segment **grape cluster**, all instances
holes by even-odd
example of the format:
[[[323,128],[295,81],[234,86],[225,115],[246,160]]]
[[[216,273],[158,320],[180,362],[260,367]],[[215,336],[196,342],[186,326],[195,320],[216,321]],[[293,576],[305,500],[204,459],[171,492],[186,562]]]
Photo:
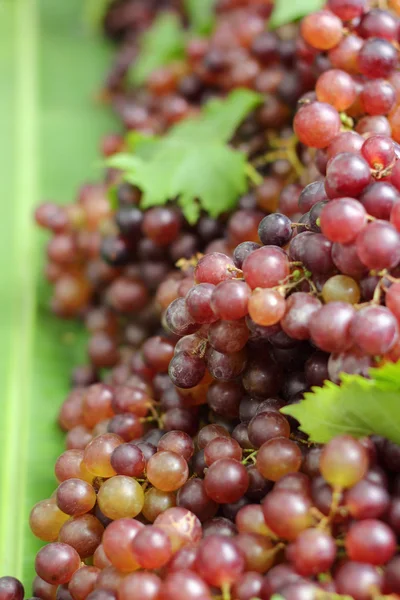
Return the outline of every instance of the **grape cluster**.
[[[106,91],[125,129],[157,134],[196,112],[208,98],[245,86],[267,95],[264,104],[240,127],[232,143],[245,151],[264,181],[239,200],[237,209],[215,221],[203,214],[195,226],[189,226],[174,203],[140,211],[141,191],[119,180],[119,174],[108,170],[104,183],[83,185],[74,204],[62,208],[49,202],[36,209],[36,221],[54,234],[47,247],[46,277],[54,286],[52,309],[61,318],[82,318],[89,333],[88,364],[73,370],[72,390],[60,409],[59,424],[66,433],[66,449],[55,464],[56,492],[33,507],[29,520],[33,534],[48,544],[37,554],[33,596],[44,600],[267,600],[279,593],[286,600],[335,600],[340,595],[361,600],[400,596],[400,557],[396,551],[400,532],[400,451],[397,445],[375,436],[357,441],[348,435],[339,436],[323,447],[310,443],[295,420],[280,413],[281,407],[300,401],[307,391],[347,372],[367,376],[370,366],[400,359],[400,135],[398,131],[398,18],[392,11],[366,7],[364,0],[329,0],[325,8],[304,18],[300,30],[288,25],[276,34],[264,30],[272,6],[263,0],[218,0],[216,29],[209,39],[190,37],[184,61],[155,71],[140,90],[130,90],[125,77],[137,51],[137,35],[149,25],[160,8],[172,8],[186,21],[181,2],[118,0],[110,5],[104,29],[121,44]],[[0,577],[0,600],[23,600],[24,590],[17,580]],[[124,148],[123,136],[112,134],[101,141],[101,152],[107,157]],[[106,193],[110,184],[115,184],[117,210],[112,210]],[[294,108],[294,135],[288,126]]]
[[[394,598],[400,591],[400,557],[396,553],[399,533],[399,479],[400,467],[398,447],[380,438],[356,440],[346,435],[335,438],[324,447],[311,446],[300,440],[294,441],[278,430],[255,451],[243,449],[224,427],[211,424],[200,428],[195,440],[181,431],[163,432],[157,429],[140,440],[127,443],[115,433],[97,436],[82,452],[70,450],[60,456],[55,470],[59,485],[53,496],[33,507],[30,520],[32,531],[48,544],[39,551],[35,564],[37,575],[33,585],[34,597],[43,599],[108,600],[211,600],[219,597],[235,600],[268,600],[277,593],[287,600],[336,598],[338,594],[360,600],[382,597]],[[7,577],[0,579],[0,593],[3,600],[23,600],[23,588],[15,579]],[[269,409],[270,415],[283,418],[276,410]]]

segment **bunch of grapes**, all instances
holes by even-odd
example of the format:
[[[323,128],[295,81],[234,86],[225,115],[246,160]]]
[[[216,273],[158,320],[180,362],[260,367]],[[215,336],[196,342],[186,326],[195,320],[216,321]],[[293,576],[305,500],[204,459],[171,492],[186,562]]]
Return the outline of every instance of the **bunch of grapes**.
[[[33,507],[29,522],[34,535],[48,544],[37,554],[33,598],[54,600],[268,600],[278,593],[286,600],[335,600],[339,594],[358,600],[400,596],[400,556],[396,553],[400,530],[400,451],[397,445],[375,436],[357,441],[344,434],[323,447],[309,442],[296,420],[279,412],[283,406],[300,401],[306,391],[346,372],[367,376],[371,366],[400,359],[400,154],[398,52],[399,19],[389,10],[369,9],[363,0],[329,0],[326,8],[303,19],[300,38],[291,25],[275,34],[264,30],[272,6],[262,0],[218,0],[216,28],[210,39],[189,38],[185,61],[154,71],[142,89],[130,90],[125,77],[137,50],[137,34],[150,24],[159,8],[173,8],[186,21],[181,2],[113,1],[104,24],[111,38],[123,41],[106,88],[125,129],[158,134],[195,113],[208,98],[245,86],[267,95],[265,103],[239,129],[232,143],[245,151],[264,181],[239,200],[237,210],[215,221],[204,215],[191,227],[174,204],[140,211],[141,191],[119,180],[119,175],[109,170],[104,184],[84,185],[71,206],[42,205],[35,214],[39,224],[54,233],[47,247],[46,277],[54,286],[52,309],[62,318],[82,318],[89,333],[88,364],[73,370],[72,390],[60,409],[59,424],[66,433],[66,450],[55,463],[56,492]],[[0,600],[23,600],[24,590],[16,579],[0,578]],[[109,135],[100,144],[107,157],[124,148],[123,136]],[[116,184],[117,210],[111,210],[106,191],[110,183]],[[292,108],[296,110],[293,133],[287,126]]]
[[[289,425],[276,410],[269,409],[258,415],[283,421],[259,447],[241,447],[224,427],[213,424],[200,428],[195,440],[181,431],[161,432],[127,443],[116,434],[98,435],[82,452],[69,450],[58,458],[55,470],[59,485],[52,497],[37,504],[32,511],[30,521],[33,532],[48,544],[39,551],[35,563],[37,575],[33,585],[34,597],[44,600],[86,600],[212,600],[218,598],[237,600],[269,600],[277,593],[287,600],[336,599],[338,594],[358,600],[370,600],[380,597],[396,598],[400,591],[400,557],[397,553],[397,539],[400,533],[399,447],[380,438],[356,440],[346,435],[337,437],[322,448],[289,438]],[[0,579],[0,593],[3,600],[23,600],[23,588],[15,579],[7,577]]]

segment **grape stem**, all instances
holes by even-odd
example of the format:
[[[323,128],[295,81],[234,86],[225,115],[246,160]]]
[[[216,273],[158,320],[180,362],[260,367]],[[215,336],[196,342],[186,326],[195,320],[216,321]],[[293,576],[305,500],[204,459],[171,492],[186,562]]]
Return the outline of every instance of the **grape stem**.
[[[248,162],[246,165],[245,170],[246,174],[248,178],[256,187],[261,185],[263,182],[263,178],[252,164]]]
[[[259,450],[253,450],[248,456],[242,460],[242,464],[246,465],[247,464],[251,461],[254,463],[256,462],[256,458],[258,451]]]
[[[231,587],[229,583],[223,583],[221,587],[222,595],[222,600],[231,600],[230,587]]]

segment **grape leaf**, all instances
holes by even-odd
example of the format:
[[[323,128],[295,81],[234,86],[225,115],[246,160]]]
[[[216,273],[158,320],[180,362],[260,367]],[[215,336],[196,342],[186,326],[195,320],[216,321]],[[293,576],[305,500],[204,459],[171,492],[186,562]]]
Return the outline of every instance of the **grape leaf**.
[[[166,12],[159,15],[154,21],[151,27],[142,35],[139,54],[131,67],[129,71],[129,80],[134,85],[140,85],[144,83],[151,72],[167,64],[184,58],[185,42],[185,32],[177,15],[173,13]]]
[[[312,442],[325,443],[337,435],[346,433],[358,437],[376,434],[383,436],[400,445],[400,362],[395,364],[389,363],[378,369],[371,369],[371,380],[358,375],[342,374],[341,378],[342,382],[340,386],[328,381],[320,388],[314,387],[311,392],[305,394],[304,400],[297,404],[287,406],[281,409],[284,414],[291,415],[300,422],[300,429],[309,435]]]
[[[212,31],[215,21],[215,12],[214,12],[216,0],[185,0],[185,9],[188,16],[191,30],[200,35],[207,35]]]
[[[324,0],[299,0],[295,2],[289,2],[286,0],[276,0],[274,4],[274,8],[269,23],[269,28],[274,29],[302,18],[307,15],[322,8],[325,3]]]
[[[246,172],[247,160],[245,154],[230,147],[226,143],[247,114],[261,102],[261,96],[247,90],[237,90],[224,100],[213,101],[208,103],[199,117],[187,120],[175,126],[162,138],[149,138],[136,134],[129,134],[128,143],[134,154],[118,154],[108,160],[108,166],[122,170],[127,181],[139,187],[143,192],[142,207],[146,208],[164,204],[172,199],[176,199],[189,223],[195,223],[202,209],[206,210],[210,216],[214,217],[234,207],[238,197],[247,190],[247,177]]]

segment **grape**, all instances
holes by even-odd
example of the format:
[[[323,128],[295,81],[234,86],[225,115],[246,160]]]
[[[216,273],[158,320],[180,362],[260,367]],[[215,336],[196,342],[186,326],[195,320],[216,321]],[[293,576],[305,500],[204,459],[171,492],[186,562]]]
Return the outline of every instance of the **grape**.
[[[160,593],[156,600],[188,600],[188,598],[195,600],[212,600],[211,593],[203,578],[198,576],[197,574],[189,570],[180,571],[169,573],[161,585]]]
[[[240,600],[252,600],[253,598],[260,597],[261,590],[263,582],[263,577],[258,573],[250,571],[244,573],[236,582],[233,588],[234,597]]]
[[[266,246],[251,253],[246,259],[243,264],[243,272],[246,282],[252,289],[260,287],[263,288],[270,288],[277,285],[289,275],[289,262],[286,253],[280,248],[276,246]]]
[[[360,135],[367,134],[376,134],[386,136],[391,136],[391,125],[386,117],[382,116],[366,116],[359,120],[356,126],[356,130]]]
[[[148,412],[148,407],[152,400],[146,391],[138,388],[127,385],[117,385],[114,391],[114,397],[112,401],[112,408],[115,413],[132,413],[140,417],[145,417]]]
[[[329,378],[336,383],[340,381],[340,375],[342,372],[352,374],[358,374],[368,378],[370,368],[373,366],[373,362],[372,357],[366,355],[360,351],[353,348],[353,349],[340,353],[331,355],[328,361],[328,368]]]
[[[215,286],[207,283],[202,283],[195,286],[191,289],[186,297],[186,305],[190,314],[196,323],[211,323],[217,320],[217,316],[214,311],[211,305],[211,299]]]
[[[327,200],[327,197],[325,192],[324,183],[321,181],[316,181],[311,183],[304,187],[299,197],[298,203],[300,211],[303,213],[305,213],[310,210],[313,206],[319,202]]]
[[[286,490],[298,493],[301,493],[307,496],[311,496],[311,489],[310,480],[309,476],[304,473],[298,472],[294,472],[283,476],[275,483],[274,487],[274,491],[281,490]]]
[[[197,544],[200,540],[202,536],[202,530],[201,523],[197,517],[189,510],[179,507],[174,507],[166,510],[155,518],[154,525],[163,529],[167,533],[171,540],[173,552],[175,552],[184,545],[191,544]]]
[[[334,14],[327,10],[321,10],[307,16],[302,20],[301,27],[301,33],[307,43],[314,48],[321,50],[328,50],[336,46],[340,41],[342,37],[342,21]]]
[[[245,370],[247,358],[245,350],[242,350],[236,353],[228,354],[224,354],[212,349],[206,355],[207,366],[211,374],[215,379],[223,381],[230,381],[235,379]]]
[[[206,465],[209,466],[221,458],[230,458],[241,461],[242,457],[242,450],[237,441],[231,438],[217,437],[210,441],[205,448],[204,455]]]
[[[349,304],[345,302],[329,302],[317,311],[313,316],[310,326],[310,330],[311,338],[317,347],[326,352],[341,352],[351,347],[352,343],[350,328],[356,313],[355,309]]]
[[[98,546],[101,542],[104,528],[98,518],[91,514],[86,514],[80,516],[74,517],[67,521],[62,527],[59,534],[58,541],[68,545],[75,549],[83,560],[93,555]]]
[[[325,571],[329,571],[336,557],[336,544],[334,538],[328,533],[318,529],[312,528],[300,533],[294,543],[293,550],[293,560],[296,570],[300,575],[307,576],[316,575]]]
[[[373,595],[379,594],[382,584],[382,574],[372,565],[349,561],[340,566],[335,576],[335,584],[338,593],[351,596],[355,600],[367,600]]]
[[[249,242],[245,241],[247,242],[243,242],[236,247],[233,254],[233,259],[234,263],[237,268],[241,269],[245,259],[250,254],[261,247],[259,243],[253,242]]]
[[[383,221],[375,221],[367,226],[359,235],[356,242],[358,255],[361,261],[369,269],[389,269],[397,265],[400,260],[400,235],[392,225]]]
[[[134,517],[140,513],[143,507],[144,501],[144,493],[139,483],[135,480],[129,477],[118,475],[109,479],[102,484],[98,493],[98,505],[103,514],[112,519],[118,519],[130,517]]]
[[[168,328],[171,332],[179,336],[182,336],[193,333],[198,330],[200,325],[195,322],[189,311],[184,298],[176,298],[169,306],[165,314],[165,321]]]
[[[374,519],[363,519],[365,520],[352,524],[347,533],[345,540],[346,550],[350,559],[359,562],[367,562],[368,564],[379,565],[386,563],[392,558],[396,550],[396,536],[389,526],[381,521]],[[365,544],[365,540],[368,540],[368,544]]]
[[[185,389],[192,388],[199,384],[205,375],[206,367],[204,361],[198,356],[193,355],[186,352],[178,352],[172,359],[169,366],[169,375],[173,383],[178,387]]]
[[[330,241],[345,244],[353,242],[356,238],[359,232],[363,230],[366,224],[366,214],[365,210],[361,204],[351,198],[340,198],[328,203],[323,207],[320,218],[322,232]]]
[[[341,435],[333,439],[323,448],[320,461],[320,466],[321,472],[325,480],[333,486],[340,488],[347,488],[351,487],[360,481],[364,476],[368,468],[368,456],[364,447],[356,440],[348,435]]]
[[[331,252],[332,259],[336,267],[344,274],[352,277],[358,279],[366,272],[366,268],[360,260],[357,253],[357,249],[355,244],[351,244],[343,245],[334,243],[332,247],[332,254]]]
[[[121,600],[158,600],[162,583],[160,578],[155,574],[143,572],[137,572],[129,575],[121,582],[118,588],[118,597]]]
[[[69,582],[75,571],[79,569],[81,561],[78,553],[69,545],[62,543],[51,543],[42,548],[38,553],[35,560],[35,569],[38,576],[42,578],[45,582],[55,585],[61,585]]]
[[[111,456],[115,448],[123,443],[123,439],[116,435],[108,432],[107,434],[101,435],[91,441],[86,447],[84,451],[83,464],[95,475],[101,477],[111,477],[116,474],[115,470],[111,467]]]
[[[245,282],[232,280],[227,280],[220,283],[214,290],[211,297],[211,306],[215,314],[221,319],[230,321],[240,319],[248,314],[248,301],[250,297],[250,290],[248,286]]]
[[[93,558],[93,563],[95,567],[100,569],[104,569],[107,567],[112,566],[112,564],[106,555],[104,551],[104,549],[103,544],[100,544],[94,553]]]
[[[257,325],[268,326],[274,325],[280,322],[286,311],[286,303],[284,297],[277,291],[266,289],[255,289],[252,294],[249,300],[248,307],[250,316]]]
[[[398,594],[400,589],[399,570],[399,558],[400,557],[396,556],[387,564],[385,569],[384,576],[383,591],[386,593],[391,593]]]
[[[388,308],[377,306],[368,306],[358,311],[353,320],[350,329],[350,335],[355,344],[365,353],[373,356],[386,353],[391,349],[398,339],[399,335],[399,330],[398,323],[395,317]]]
[[[360,135],[354,131],[346,131],[337,135],[328,147],[327,150],[327,158],[330,159],[343,152],[347,152],[359,155],[364,142],[364,138]],[[322,201],[328,199],[325,193],[325,198],[321,198]],[[323,182],[319,182],[320,183],[323,187]]]
[[[148,521],[152,523],[160,514],[170,508],[176,507],[176,497],[175,492],[163,492],[155,488],[152,488],[146,492],[144,504],[142,511],[142,513]]]
[[[74,573],[68,585],[68,589],[73,599],[74,600],[86,600],[86,598],[95,588],[98,577],[101,571],[98,567],[88,566],[83,566]]]
[[[268,598],[276,592],[289,585],[292,583],[299,583],[303,580],[300,575],[294,571],[293,567],[283,563],[271,568],[265,576],[261,592],[261,598]]]
[[[213,439],[223,437],[229,438],[230,434],[223,426],[215,424],[209,424],[199,430],[197,438],[197,444],[200,449],[205,448]]]
[[[390,220],[397,230],[398,231],[400,231],[400,202],[397,202],[393,205],[390,216]]]
[[[345,497],[345,504],[349,511],[352,517],[359,520],[364,519],[376,518],[384,514],[389,506],[390,497],[386,489],[367,480],[362,480],[346,491]]]
[[[188,509],[198,517],[201,522],[203,522],[214,517],[218,509],[218,504],[208,497],[205,490],[204,481],[198,478],[190,479],[180,488],[177,494],[177,506]],[[218,440],[222,438],[214,438]]]
[[[344,21],[349,21],[353,19],[362,15],[365,10],[366,6],[366,2],[363,0],[329,0],[327,5],[330,10],[341,19]]]
[[[116,600],[117,596],[116,591],[114,591],[110,589],[95,589],[86,597],[90,600]]]
[[[318,299],[303,292],[295,292],[286,300],[286,311],[281,321],[282,329],[292,338],[299,340],[305,340],[309,338],[309,325],[315,313],[322,306]]]
[[[164,207],[154,207],[144,213],[142,228],[145,235],[156,244],[162,246],[168,245],[177,238],[181,225],[181,220],[178,212],[173,209]]]
[[[360,50],[358,57],[358,67],[361,74],[373,78],[377,78],[379,77],[386,78],[392,73],[396,66],[398,59],[398,55],[397,51],[391,43],[384,39],[376,37],[374,38],[367,39]]]
[[[239,510],[236,516],[236,525],[240,533],[254,533],[264,535],[269,535],[270,531],[265,524],[263,513],[261,506],[257,504],[247,504]]]
[[[146,463],[143,453],[139,447],[135,445],[127,443],[119,446],[114,450],[111,456],[111,465],[115,470],[118,475],[124,475],[130,477],[142,477],[143,475]]]
[[[325,102],[331,105],[339,111],[344,111],[354,103],[357,94],[355,84],[351,76],[344,71],[337,69],[330,69],[319,76],[316,85],[316,91],[317,97],[320,102]]]
[[[235,540],[236,544],[242,551],[245,557],[246,566],[246,570],[261,573],[266,571],[272,566],[275,559],[273,543],[267,537],[254,533],[240,533]]]
[[[370,182],[371,179],[370,168],[366,160],[360,156],[347,152],[343,152],[332,158],[328,165],[325,183],[325,189],[328,197],[332,199],[345,197],[356,198]]]
[[[291,541],[295,539],[303,530],[307,529],[311,526],[312,520],[310,513],[311,501],[304,495],[285,490],[279,490],[268,493],[262,504],[263,511],[266,524],[275,534],[284,539]]]
[[[366,211],[372,216],[378,219],[389,220],[395,203],[400,200],[400,198],[397,188],[386,182],[375,182],[367,187],[361,195],[360,200]]]
[[[6,576],[4,577],[0,577],[0,596],[1,600],[24,600],[24,587],[17,578]]]
[[[375,79],[370,81],[365,82],[360,95],[360,100],[365,112],[370,115],[384,115],[389,113],[395,103],[396,97],[396,93],[393,87],[385,79]]]
[[[341,39],[338,45],[328,51],[328,56],[332,65],[336,68],[341,69],[350,74],[358,74],[358,66],[357,62],[358,54],[363,44],[363,40],[353,33],[350,33]]]
[[[398,26],[398,20],[388,11],[377,8],[373,8],[364,14],[359,24],[358,28],[360,35],[365,38],[378,37],[384,38],[390,41],[397,40]]]
[[[229,354],[238,352],[244,348],[249,337],[249,332],[246,324],[244,320],[237,320],[235,321],[219,321],[211,325],[208,332],[208,340],[211,346],[216,350],[222,353]]]
[[[215,285],[227,279],[234,279],[236,276],[234,268],[233,270],[232,260],[227,256],[221,253],[213,252],[202,257],[199,261],[195,269],[195,279],[197,283],[207,283]]]
[[[254,360],[249,363],[242,377],[242,382],[245,389],[251,396],[255,396],[259,398],[267,398],[275,396],[281,387],[283,378],[281,369],[270,359],[266,360],[260,357],[260,360]]]
[[[109,420],[107,427],[107,431],[118,435],[126,442],[128,442],[138,438],[142,435],[144,431],[142,422],[140,420],[138,416],[129,413],[115,415],[112,419]]]
[[[265,245],[283,246],[288,243],[292,235],[291,221],[286,215],[275,213],[264,217],[259,226],[258,232],[261,242]]]
[[[252,418],[248,426],[248,433],[250,442],[254,448],[259,448],[266,442],[274,438],[281,437],[289,437],[290,433],[290,427],[286,418],[275,410],[265,410]]]
[[[109,524],[104,533],[102,542],[105,554],[116,568],[123,573],[132,571],[138,568],[138,564],[132,552],[132,542],[137,533],[145,526],[141,523],[131,518],[118,519]]]
[[[162,436],[158,444],[157,449],[159,451],[169,451],[179,455],[183,457],[188,462],[192,456],[194,452],[194,446],[193,442],[191,438],[187,433],[180,431],[170,431]]]
[[[328,279],[325,283],[322,289],[322,295],[323,299],[326,303],[333,302],[346,302],[350,304],[356,304],[359,302],[361,295],[360,288],[355,280],[345,275],[337,275]]]
[[[239,404],[242,397],[242,389],[240,385],[234,382],[224,382],[214,381],[209,387],[207,393],[207,401],[210,408],[212,410],[217,414],[227,418],[237,418],[239,414]]]
[[[256,466],[260,473],[267,479],[271,481],[277,481],[286,474],[298,471],[300,468],[302,460],[302,455],[300,450],[296,443],[284,437],[275,437],[267,441],[260,447],[257,456]]]
[[[249,483],[249,477],[245,467],[237,460],[230,458],[221,458],[212,464],[207,471],[205,477],[205,490],[207,494],[211,499],[220,504],[232,503],[237,501],[246,493]]]
[[[57,504],[60,510],[68,515],[77,516],[87,513],[93,508],[96,502],[96,494],[92,486],[86,482],[79,479],[74,479],[72,478],[60,484],[57,490],[56,498]]]
[[[324,274],[331,273],[334,269],[334,265],[332,259],[332,244],[324,235],[317,233],[310,233],[309,237],[303,238],[302,242],[304,243],[301,258],[299,258],[307,269],[316,274]],[[296,239],[300,236],[296,236]]]
[[[154,336],[147,339],[143,344],[142,349],[144,360],[150,367],[158,372],[165,373],[168,369],[168,365],[174,353],[174,345],[171,341],[164,337],[158,336]]]
[[[305,145],[314,148],[326,148],[333,140],[340,130],[340,118],[336,109],[329,104],[322,102],[314,102],[310,104],[302,106],[296,114],[293,123],[294,130],[300,141]]]
[[[170,540],[164,530],[155,526],[147,526],[139,531],[133,540],[132,545],[133,554],[140,566],[145,569],[158,569],[164,566],[170,559],[172,555],[172,548]]]
[[[400,283],[395,283],[386,291],[385,302],[386,306],[396,318],[398,320],[400,320],[400,306],[399,302],[400,298]]]
[[[225,537],[213,535],[203,540],[200,544],[196,560],[196,569],[200,576],[210,585],[220,587],[224,585],[234,583],[241,575],[245,569],[245,559],[243,553],[234,542]]]
[[[63,524],[68,520],[69,516],[60,510],[52,497],[51,499],[42,501],[36,504],[32,509],[29,518],[29,524],[32,532],[35,536],[44,541],[51,542],[56,542],[60,531]]]
[[[159,490],[166,492],[174,491],[180,488],[187,480],[189,473],[187,462],[183,457],[170,451],[159,451],[149,459],[147,466],[147,476],[150,483]]]

